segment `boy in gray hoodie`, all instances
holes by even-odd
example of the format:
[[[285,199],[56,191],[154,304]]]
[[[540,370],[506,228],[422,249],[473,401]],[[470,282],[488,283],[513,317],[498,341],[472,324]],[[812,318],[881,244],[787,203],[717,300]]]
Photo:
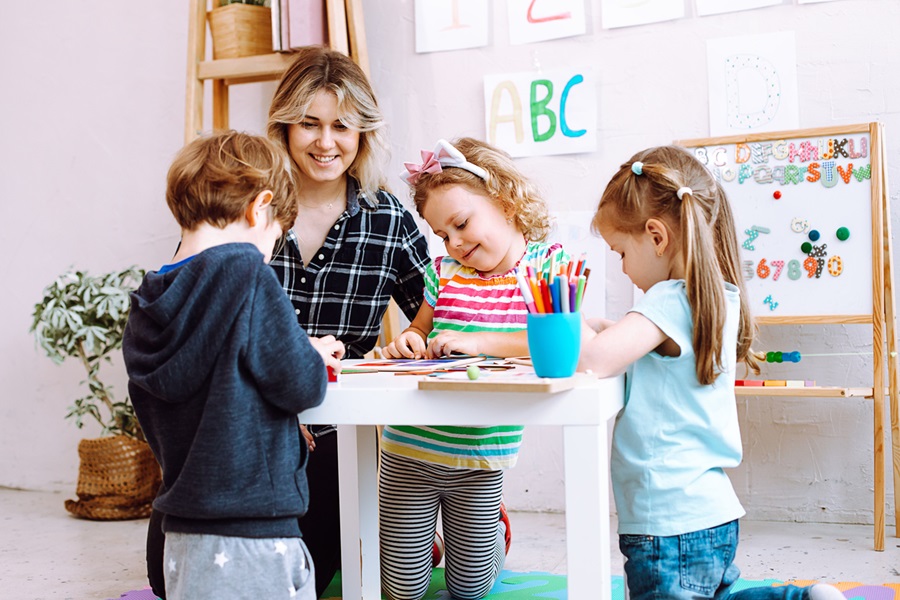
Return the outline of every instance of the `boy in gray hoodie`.
[[[182,231],[182,242],[171,263],[147,275],[135,293],[123,344],[129,391],[138,419],[163,472],[163,485],[153,507],[163,514],[162,528],[166,533],[164,566],[167,600],[215,598],[315,598],[314,573],[297,521],[306,512],[308,491],[305,473],[307,445],[300,435],[296,414],[323,401],[327,379],[326,366],[339,369],[344,346],[331,336],[310,339],[298,325],[291,304],[268,264],[277,240],[295,221],[297,208],[286,156],[267,139],[231,131],[195,140],[180,151],[168,173],[166,200]]]

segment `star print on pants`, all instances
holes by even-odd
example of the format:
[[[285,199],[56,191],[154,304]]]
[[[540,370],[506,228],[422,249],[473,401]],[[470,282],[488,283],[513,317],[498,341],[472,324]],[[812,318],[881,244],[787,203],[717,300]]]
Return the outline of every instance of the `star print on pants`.
[[[279,541],[275,543],[275,552],[283,556],[285,555],[287,548],[286,544],[281,541]]]
[[[222,569],[226,563],[230,560],[226,557],[224,552],[216,553],[214,563],[218,565]]]
[[[177,564],[175,560],[174,559],[170,559],[168,566],[170,572],[176,572],[176,568]]]

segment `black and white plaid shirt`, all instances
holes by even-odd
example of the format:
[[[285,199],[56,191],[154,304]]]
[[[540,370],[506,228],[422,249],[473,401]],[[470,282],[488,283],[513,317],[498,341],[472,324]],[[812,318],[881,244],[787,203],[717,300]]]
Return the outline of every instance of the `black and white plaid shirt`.
[[[380,191],[377,205],[359,192],[357,182],[351,178],[348,187],[347,207],[330,230],[324,244],[305,268],[293,229],[288,232],[284,246],[269,262],[293,304],[300,325],[314,338],[332,334],[346,345],[346,358],[360,358],[375,346],[384,313],[392,296],[410,321],[415,315],[423,299],[424,282],[423,275],[430,259],[426,240],[413,217],[393,195]]]

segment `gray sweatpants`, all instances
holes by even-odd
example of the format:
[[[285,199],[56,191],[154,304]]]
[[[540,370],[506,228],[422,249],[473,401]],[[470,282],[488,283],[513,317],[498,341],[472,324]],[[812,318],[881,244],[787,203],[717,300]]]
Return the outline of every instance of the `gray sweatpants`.
[[[167,600],[249,600],[272,599],[316,600],[314,569],[307,549],[301,538],[246,538],[199,534],[173,533],[166,534],[164,561]]]

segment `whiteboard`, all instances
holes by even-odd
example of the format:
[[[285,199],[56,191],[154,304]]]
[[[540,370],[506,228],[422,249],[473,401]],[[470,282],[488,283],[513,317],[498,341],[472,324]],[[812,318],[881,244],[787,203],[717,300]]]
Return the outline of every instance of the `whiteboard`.
[[[754,135],[743,139],[734,137],[680,142],[705,164],[725,191],[734,213],[743,272],[752,313],[758,318],[788,321],[804,317],[828,316],[838,321],[855,316],[873,316],[873,293],[874,269],[873,230],[881,225],[880,216],[875,222],[874,211],[881,206],[874,183],[880,175],[878,142],[874,146],[869,124],[829,131],[824,129]],[[845,227],[850,236],[842,242],[837,230]],[[881,248],[881,231],[876,237]]]

